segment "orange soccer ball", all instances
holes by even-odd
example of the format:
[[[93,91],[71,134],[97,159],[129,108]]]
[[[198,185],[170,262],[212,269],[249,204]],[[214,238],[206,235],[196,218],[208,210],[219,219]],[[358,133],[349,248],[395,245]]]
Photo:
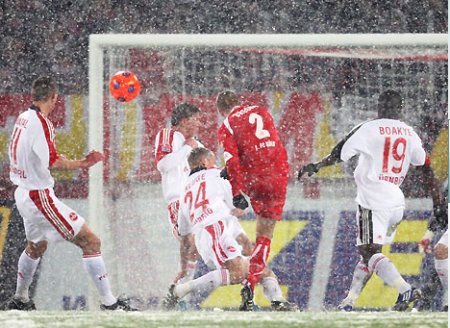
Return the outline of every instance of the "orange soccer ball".
[[[134,99],[139,94],[141,86],[140,83],[135,74],[129,71],[119,71],[111,77],[109,85],[109,89],[112,97],[121,102],[128,102]]]

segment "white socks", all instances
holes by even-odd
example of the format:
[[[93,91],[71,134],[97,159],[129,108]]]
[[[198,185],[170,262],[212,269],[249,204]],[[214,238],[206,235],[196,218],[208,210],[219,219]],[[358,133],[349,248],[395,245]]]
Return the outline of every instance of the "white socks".
[[[27,255],[25,251],[23,251],[20,257],[18,262],[17,283],[15,297],[19,299],[24,302],[29,302],[29,288],[33,280],[34,275],[38,265],[41,259],[33,259]]]
[[[196,279],[183,283],[176,285],[174,292],[179,298],[183,298],[187,294],[193,292],[209,292],[215,289],[220,286],[229,285],[230,283],[229,271],[226,269],[221,269],[212,271]]]
[[[264,294],[268,300],[273,301],[280,301],[284,302],[287,300],[283,297],[281,289],[278,282],[276,278],[272,277],[267,277],[262,279],[261,280],[260,282],[263,287]]]
[[[362,290],[371,276],[373,272],[366,266],[362,260],[356,265],[354,272],[350,289],[347,296],[344,300],[345,304],[353,305],[354,303],[361,293]]]
[[[434,259],[435,267],[437,273],[442,284],[443,289],[444,291],[443,304],[446,305],[448,304],[448,259],[442,260]]]
[[[99,293],[102,304],[108,306],[116,303],[117,299],[113,295],[111,290],[110,283],[103,259],[101,255],[97,255],[88,257],[83,255],[83,265],[85,269],[90,276],[96,287]]]
[[[370,259],[368,265],[369,269],[376,273],[386,284],[390,286],[398,289],[399,293],[403,293],[411,289],[411,287],[403,278],[398,271],[394,265],[387,257],[380,253],[375,253]]]

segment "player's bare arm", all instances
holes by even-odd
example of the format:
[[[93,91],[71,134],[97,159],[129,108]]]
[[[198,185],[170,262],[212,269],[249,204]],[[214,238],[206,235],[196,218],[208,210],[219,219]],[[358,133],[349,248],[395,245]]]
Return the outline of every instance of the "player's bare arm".
[[[73,170],[83,168],[88,168],[103,160],[103,155],[101,152],[93,150],[86,155],[84,159],[80,160],[72,160],[68,159],[63,155],[59,155],[57,160],[55,162],[52,167],[62,169]]]

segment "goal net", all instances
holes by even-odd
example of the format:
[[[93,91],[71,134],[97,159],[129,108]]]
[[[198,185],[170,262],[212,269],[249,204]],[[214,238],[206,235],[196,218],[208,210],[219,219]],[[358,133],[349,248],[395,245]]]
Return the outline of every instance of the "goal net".
[[[446,118],[448,97],[447,76],[447,35],[429,34],[259,35],[90,35],[89,52],[89,149],[103,149],[106,155],[105,162],[90,169],[89,188],[89,223],[102,239],[102,247],[115,291],[129,294],[145,308],[157,307],[178,270],[178,244],[171,235],[158,174],[153,157],[155,135],[160,128],[168,126],[172,108],[183,101],[192,102],[203,110],[203,125],[199,137],[207,147],[217,151],[216,131],[220,121],[214,104],[217,93],[225,89],[232,89],[248,101],[267,106],[273,115],[289,154],[291,182],[283,220],[272,251],[271,264],[289,298],[303,308],[318,309],[345,296],[344,286],[333,293],[329,287],[330,281],[340,279],[347,288],[357,258],[351,237],[346,237],[344,251],[340,250],[336,240],[352,233],[351,215],[354,211],[353,199],[355,192],[352,177],[353,163],[328,167],[313,179],[300,183],[293,183],[299,166],[321,158],[357,123],[376,117],[376,100],[381,91],[388,89],[400,90],[405,100],[404,119],[429,141],[430,152],[437,135],[425,123],[432,121],[442,125]],[[141,96],[127,104],[116,102],[107,91],[109,78],[119,70],[132,70],[142,82]],[[224,298],[220,291],[215,295],[195,295],[196,303],[203,307],[235,307],[239,301],[239,289],[234,289]],[[431,204],[420,195],[411,201],[411,209],[429,211]],[[332,268],[343,253],[351,259],[339,273]],[[243,223],[251,237],[254,227],[251,212]],[[345,222],[347,230],[339,228]]]

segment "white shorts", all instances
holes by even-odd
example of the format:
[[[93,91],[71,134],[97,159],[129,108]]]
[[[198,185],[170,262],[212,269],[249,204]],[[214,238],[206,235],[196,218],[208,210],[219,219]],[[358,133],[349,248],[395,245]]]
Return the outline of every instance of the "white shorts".
[[[401,221],[403,217],[404,208],[402,207],[386,210],[372,210],[366,209],[359,205],[358,208],[356,217],[357,223],[357,245],[378,244],[383,245],[392,243],[395,236],[397,226]]]
[[[448,247],[448,228],[442,236],[437,243],[438,244],[442,244]]]
[[[210,225],[204,227],[199,231],[195,233],[195,241],[198,252],[207,266],[211,269],[220,269],[226,261],[231,260],[239,256],[243,257],[242,252],[242,248],[235,239],[235,236],[239,235],[241,230],[243,231],[239,224],[232,220],[224,219]]]
[[[56,241],[65,240],[72,241],[79,232],[82,226],[85,222],[85,219],[72,209],[60,201],[55,195],[53,189],[35,190],[28,190],[18,187],[14,193],[17,208],[23,219],[27,240],[36,243],[43,240],[52,241]]]

